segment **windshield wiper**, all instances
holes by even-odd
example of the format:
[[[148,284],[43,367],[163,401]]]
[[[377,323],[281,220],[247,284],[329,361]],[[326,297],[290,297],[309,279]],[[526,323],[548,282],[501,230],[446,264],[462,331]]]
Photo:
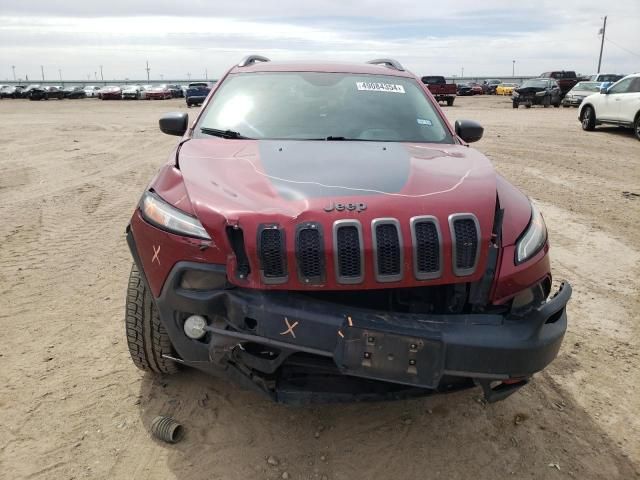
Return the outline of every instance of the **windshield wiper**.
[[[225,130],[203,127],[199,130],[203,133],[209,135],[221,137],[227,139],[249,139],[249,137],[244,136],[238,132],[231,130]]]

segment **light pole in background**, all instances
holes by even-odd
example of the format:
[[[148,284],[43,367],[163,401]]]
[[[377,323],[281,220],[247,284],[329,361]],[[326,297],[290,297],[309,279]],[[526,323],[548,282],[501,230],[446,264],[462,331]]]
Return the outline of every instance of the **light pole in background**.
[[[13,74],[13,78],[14,82],[16,81],[15,66],[16,65],[12,65]]]
[[[42,77],[42,81],[45,81],[44,70],[43,71],[43,67],[41,64],[41,71]]]
[[[101,80],[104,84],[103,70],[103,66],[101,64],[100,66]]]
[[[516,60],[512,60],[512,77],[515,77],[515,66]]]
[[[160,78],[162,82],[163,81],[164,75],[162,74],[160,74]]]
[[[58,69],[59,77],[60,82],[63,83],[62,78],[61,69]]]
[[[148,61],[147,59],[146,64],[147,81],[149,84],[150,78],[150,70]]]
[[[602,56],[603,52],[603,47],[605,38],[606,28],[607,16],[605,16],[604,19],[603,27],[601,28],[599,33],[602,35],[600,51],[598,63],[598,66],[597,73],[600,73]]]
[[[465,77],[464,76],[464,67],[461,67],[461,78]]]
[[[190,82],[191,79],[191,73],[187,73],[187,76]]]

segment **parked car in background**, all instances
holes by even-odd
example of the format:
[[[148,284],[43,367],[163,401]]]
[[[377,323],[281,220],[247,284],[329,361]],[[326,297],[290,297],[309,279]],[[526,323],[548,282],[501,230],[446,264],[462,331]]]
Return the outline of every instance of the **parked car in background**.
[[[446,102],[447,106],[452,106],[455,100],[457,93],[457,89],[456,85],[452,83],[448,84],[443,76],[435,76],[425,76],[421,77],[421,81],[424,83],[435,98],[437,102]]]
[[[503,82],[502,81],[498,79],[489,79],[483,82],[483,89],[485,94],[496,94],[496,90],[498,85],[499,85]]]
[[[83,89],[85,92],[86,97],[97,97],[99,92],[100,88],[99,86],[89,85],[90,86],[85,86]]]
[[[512,97],[513,108],[518,108],[519,105],[524,105],[527,109],[534,105],[543,105],[545,108],[550,106],[559,107],[562,99],[562,94],[561,89],[557,81],[552,78],[538,78],[524,81],[521,85],[513,90]]]
[[[470,82],[469,85],[471,86],[473,95],[480,95],[484,94],[484,89],[482,85],[478,83],[474,82]]]
[[[189,84],[186,92],[185,97],[187,108],[195,105],[201,105],[204,101],[209,93],[211,89],[211,84],[208,82],[194,82]]]
[[[580,106],[578,117],[584,130],[589,131],[594,130],[597,125],[606,124],[632,128],[637,139],[640,140],[640,72],[625,77],[609,87],[602,88],[600,92],[591,95],[585,98]]]
[[[117,86],[105,86],[98,91],[98,97],[102,100],[118,100],[122,99],[122,91],[121,87]]]
[[[601,86],[609,84],[595,81],[594,82],[588,81],[583,81],[576,84],[565,96],[562,101],[563,108],[571,106],[576,107],[580,106],[584,98],[600,91]]]
[[[29,100],[43,100],[56,99],[61,100],[65,98],[64,93],[61,89],[56,86],[49,86],[39,87],[31,89],[29,93]]]
[[[456,85],[457,91],[457,95],[460,96],[470,96],[474,94],[473,92],[473,88],[470,84],[466,83],[460,83]]]
[[[593,74],[588,76],[588,81],[597,82],[607,82],[614,83],[625,77],[625,75],[617,74],[610,74],[600,73],[598,74]]]
[[[548,78],[556,80],[557,83],[560,88],[562,97],[578,83],[578,78],[575,71],[553,71],[549,72],[546,72],[540,75],[540,78]]]
[[[125,100],[129,99],[132,100],[137,100],[145,98],[145,93],[143,87],[139,85],[130,85],[125,88],[123,88],[122,93],[122,98]]]
[[[30,84],[32,85],[27,85],[25,88],[20,91],[20,98],[29,98],[32,90],[41,88],[39,84]]]
[[[180,86],[176,84],[165,84],[167,85],[163,85],[166,89],[170,91],[172,98],[182,98],[183,94],[182,90]]]
[[[156,100],[158,99],[162,100],[167,99],[171,99],[172,95],[171,91],[164,85],[160,85],[158,86],[152,86],[150,89],[146,90],[146,99],[148,100],[152,99]]]
[[[62,90],[63,92],[64,98],[73,99],[77,99],[86,98],[86,94],[83,88],[79,86],[67,86]]]
[[[494,93],[498,95],[512,95],[514,89],[518,87],[520,85],[516,83],[502,83],[496,86]]]
[[[4,86],[0,91],[0,98],[21,98],[21,92],[27,87],[23,85],[10,85],[8,86]]]

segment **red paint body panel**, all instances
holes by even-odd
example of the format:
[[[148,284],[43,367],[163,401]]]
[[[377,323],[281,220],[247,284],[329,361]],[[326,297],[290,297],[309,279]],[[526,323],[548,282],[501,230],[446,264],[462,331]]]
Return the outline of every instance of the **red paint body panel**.
[[[292,200],[283,198],[275,189],[260,157],[259,142],[254,140],[193,139],[189,129],[180,150],[177,169],[175,151],[149,186],[165,200],[199,219],[212,238],[211,243],[166,233],[146,223],[136,210],[131,226],[144,269],[154,294],[159,295],[168,272],[180,260],[213,263],[226,265],[230,282],[246,288],[278,290],[356,290],[423,286],[478,281],[484,273],[493,224],[496,193],[505,212],[502,233],[503,247],[499,259],[499,268],[492,290],[494,303],[502,303],[520,291],[550,276],[548,245],[531,260],[520,266],[514,264],[514,244],[529,223],[531,210],[528,198],[496,173],[486,157],[465,145],[457,136],[425,84],[410,73],[373,65],[311,64],[280,64],[268,62],[241,68],[234,67],[216,84],[203,104],[199,117],[228,75],[264,71],[313,71],[361,73],[414,78],[458,142],[454,145],[430,144],[403,144],[410,159],[409,177],[400,191],[363,194],[346,188],[343,195],[327,197],[303,197]],[[346,285],[337,283],[334,269],[332,235],[333,221],[356,218],[361,224],[365,254],[364,279],[362,284]],[[421,215],[432,215],[438,218],[443,242],[443,272],[439,278],[431,280],[414,279],[409,219]],[[399,221],[404,242],[404,274],[402,281],[379,283],[374,275],[371,223],[374,218],[394,218]],[[326,282],[321,285],[306,285],[296,277],[294,243],[296,226],[307,221],[320,222],[324,235]],[[481,234],[480,256],[474,275],[455,277],[451,262],[452,252],[448,216],[457,213],[473,213],[479,221]],[[260,224],[275,224],[284,229],[289,277],[286,283],[266,286],[262,281],[257,260],[257,234]],[[246,249],[252,272],[244,282],[235,278],[236,262],[225,231],[229,225],[238,225],[243,229]],[[367,209],[361,212],[324,212],[329,201],[344,203],[367,203]],[[159,246],[159,262],[153,260],[154,253]],[[308,148],[314,148],[314,142],[307,141]]]

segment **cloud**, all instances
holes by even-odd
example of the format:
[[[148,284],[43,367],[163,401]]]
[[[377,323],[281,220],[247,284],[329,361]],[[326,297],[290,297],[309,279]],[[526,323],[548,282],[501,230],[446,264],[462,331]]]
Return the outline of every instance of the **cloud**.
[[[107,78],[143,78],[145,62],[149,60],[154,78],[185,78],[187,73],[201,77],[207,69],[211,77],[218,77],[246,53],[261,53],[280,60],[317,59],[361,62],[381,55],[394,57],[418,74],[460,74],[462,67],[467,75],[510,75],[514,58],[518,75],[535,75],[545,70],[564,68],[589,73],[595,69],[599,47],[598,29],[601,24],[602,5],[595,1],[553,2],[542,0],[533,6],[508,5],[492,0],[480,2],[463,0],[435,5],[418,4],[414,1],[377,2],[362,0],[347,3],[330,0],[320,3],[283,0],[277,3],[249,0],[242,2],[212,2],[185,0],[177,7],[174,2],[156,1],[127,2],[118,0],[107,2],[8,2],[0,0],[0,79],[12,77],[11,65],[16,65],[17,74],[38,78],[41,64],[51,79],[60,68],[66,78],[85,79],[103,66]],[[615,44],[606,43],[603,63],[605,70],[620,72],[639,71],[640,57],[630,54],[640,49],[640,1],[621,0],[607,7],[609,16],[608,35]]]

